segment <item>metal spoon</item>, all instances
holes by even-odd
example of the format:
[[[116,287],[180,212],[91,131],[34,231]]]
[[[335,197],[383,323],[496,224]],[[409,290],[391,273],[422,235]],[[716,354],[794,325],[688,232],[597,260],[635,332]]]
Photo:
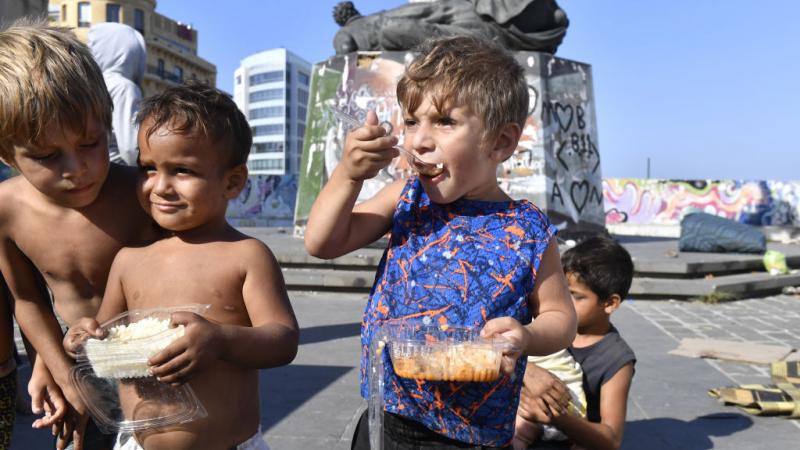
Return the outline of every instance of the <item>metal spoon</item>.
[[[434,177],[440,174],[444,171],[444,163],[438,163],[435,164],[424,161],[414,154],[401,146],[396,145],[392,147],[397,150],[405,156],[409,164],[420,174],[429,177]],[[356,117],[334,106],[328,105],[328,109],[345,125],[347,129],[357,128],[363,125],[361,121]]]

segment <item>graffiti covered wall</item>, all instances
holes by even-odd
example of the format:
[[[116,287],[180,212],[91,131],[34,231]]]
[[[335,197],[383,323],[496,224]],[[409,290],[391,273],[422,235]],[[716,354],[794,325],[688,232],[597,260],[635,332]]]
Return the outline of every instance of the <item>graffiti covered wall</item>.
[[[275,227],[282,226],[287,227],[292,225],[297,193],[298,175],[286,175],[284,176],[249,176],[245,188],[237,198],[229,203],[226,216],[229,222],[235,226],[260,227]]]
[[[751,225],[800,226],[800,182],[717,180],[666,180],[617,178],[603,180],[603,191],[607,225],[612,226],[662,225],[677,226],[684,215],[690,212],[702,211]]]
[[[602,188],[590,66],[534,52],[517,52],[515,56],[525,69],[530,97],[528,118],[516,152],[498,171],[499,184],[515,199],[526,198],[543,208],[557,226],[578,231],[602,229],[604,218]],[[301,168],[295,223],[299,232],[303,228],[314,200],[340,159],[345,136],[344,129],[326,107],[335,106],[351,113],[363,120],[368,110],[375,110],[380,122],[402,141],[402,115],[395,96],[396,83],[402,75],[405,65],[414,55],[406,52],[372,52],[341,55],[315,65],[312,75],[309,109]],[[374,178],[365,182],[358,201],[368,199],[392,181],[409,176],[411,172],[406,162],[399,157]]]

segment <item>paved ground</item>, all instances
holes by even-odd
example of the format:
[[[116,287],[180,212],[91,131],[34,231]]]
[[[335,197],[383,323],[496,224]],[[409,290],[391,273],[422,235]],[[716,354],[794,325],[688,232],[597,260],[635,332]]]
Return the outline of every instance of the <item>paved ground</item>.
[[[746,340],[764,343],[780,343],[800,347],[797,324],[800,320],[800,297],[780,296],[718,305],[665,301],[627,301],[614,317],[615,323],[638,355],[638,363],[630,400],[624,449],[795,449],[800,438],[800,423],[777,418],[758,418],[747,415],[734,408],[722,406],[705,394],[709,388],[740,383],[768,382],[767,368],[668,355],[682,337],[707,337]],[[302,330],[300,351],[294,363],[287,367],[262,372],[262,423],[268,443],[276,450],[309,449],[347,449],[355,420],[363,403],[358,395],[359,323],[366,296],[351,294],[321,294],[292,292],[291,296]],[[47,449],[49,440],[45,433],[30,431],[31,416],[18,418],[12,449]]]

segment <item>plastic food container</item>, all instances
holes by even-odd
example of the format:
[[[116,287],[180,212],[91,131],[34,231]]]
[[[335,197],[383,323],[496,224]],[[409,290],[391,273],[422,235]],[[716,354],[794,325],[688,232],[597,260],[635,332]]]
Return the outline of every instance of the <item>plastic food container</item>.
[[[131,432],[174,425],[193,421],[207,416],[207,412],[188,384],[184,384],[176,387],[160,382],[154,377],[145,377],[122,379],[97,377],[88,361],[74,366],[71,372],[71,379],[81,397],[98,426],[104,433]]]
[[[388,344],[393,367],[396,374],[401,377],[436,381],[489,382],[499,378],[503,353],[509,349],[509,343],[501,338],[488,339],[480,337],[480,330],[471,328],[457,327],[448,327],[444,329],[432,326],[424,326],[419,328],[398,329],[395,335]]]
[[[385,376],[384,353],[388,353],[395,372],[400,377],[433,381],[482,382],[494,381],[499,378],[503,354],[513,350],[513,346],[505,339],[501,337],[484,338],[480,337],[480,329],[452,326],[443,327],[400,323],[387,323],[374,332],[370,346],[368,371],[369,387],[368,414],[370,447],[374,450],[383,450],[384,374]]]
[[[86,341],[76,363],[71,372],[71,379],[101,431],[108,433],[149,429],[189,422],[206,416],[207,412],[187,383],[176,387],[160,382],[148,372],[147,360],[183,334],[183,327],[169,327],[170,315],[175,312],[205,313],[210,305],[185,305],[177,307],[127,311],[102,324],[101,328],[107,331],[107,338],[102,340],[90,339]]]

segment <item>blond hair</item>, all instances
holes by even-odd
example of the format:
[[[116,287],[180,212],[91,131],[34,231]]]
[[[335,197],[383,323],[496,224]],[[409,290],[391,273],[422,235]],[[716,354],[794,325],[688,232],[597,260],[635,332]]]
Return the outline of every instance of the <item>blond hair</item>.
[[[514,123],[523,128],[527,119],[529,98],[524,69],[506,50],[492,42],[473,37],[460,36],[427,40],[418,49],[419,54],[407,67],[397,86],[397,98],[404,110],[412,115],[422,102],[425,95],[432,95],[432,101],[438,112],[442,113],[447,106],[465,106],[473,113],[482,118],[484,127],[483,139],[495,138],[505,124]]]
[[[7,161],[13,159],[14,146],[41,145],[47,128],[54,127],[85,133],[87,122],[91,119],[97,119],[110,130],[111,122],[112,101],[107,91],[101,70],[94,60],[87,46],[80,42],[68,28],[50,26],[46,22],[20,18],[7,29],[0,32],[0,156]]]

